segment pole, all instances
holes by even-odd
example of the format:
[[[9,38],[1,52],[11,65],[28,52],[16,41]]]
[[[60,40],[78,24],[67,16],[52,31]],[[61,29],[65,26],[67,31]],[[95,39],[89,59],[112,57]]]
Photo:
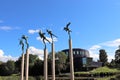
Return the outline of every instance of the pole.
[[[46,75],[48,75],[47,64],[47,50],[45,46],[44,51],[44,80],[48,80],[48,76]]]
[[[73,62],[73,58],[72,45],[72,41],[73,40],[69,39],[69,53],[70,65],[70,80],[74,80],[74,71]]]
[[[24,53],[22,53],[22,57],[21,68],[21,80],[24,80]]]
[[[52,49],[52,80],[55,80],[55,58],[54,47],[54,43],[52,41],[52,47],[51,45]]]
[[[28,80],[28,76],[29,68],[29,56],[28,49],[26,49],[26,75],[25,80]]]

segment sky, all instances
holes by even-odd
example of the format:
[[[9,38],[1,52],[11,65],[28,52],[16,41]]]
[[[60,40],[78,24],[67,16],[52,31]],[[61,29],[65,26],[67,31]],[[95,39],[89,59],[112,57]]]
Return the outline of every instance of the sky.
[[[44,46],[38,34],[38,31],[41,30],[46,33],[46,34],[45,34],[48,39],[50,39],[50,37],[46,32],[46,29],[50,29],[57,37],[58,38],[54,38],[55,50],[55,52],[63,50],[68,48],[68,34],[63,29],[69,21],[72,24],[68,27],[71,29],[72,45],[73,48],[80,48],[88,50],[90,52],[90,56],[93,57],[94,61],[99,59],[99,50],[101,49],[105,49],[105,52],[106,50],[108,56],[108,60],[114,59],[115,51],[118,47],[120,44],[120,1],[118,0],[0,0],[0,61],[15,60],[16,60],[21,56],[22,50],[21,52],[21,47],[19,44],[19,39],[20,39],[22,35],[24,35],[28,36],[28,40],[29,46],[30,44],[29,51],[30,53],[39,55],[40,58],[43,59],[43,52]],[[49,43],[45,43],[47,44],[48,52],[52,51],[51,50],[51,46]]]

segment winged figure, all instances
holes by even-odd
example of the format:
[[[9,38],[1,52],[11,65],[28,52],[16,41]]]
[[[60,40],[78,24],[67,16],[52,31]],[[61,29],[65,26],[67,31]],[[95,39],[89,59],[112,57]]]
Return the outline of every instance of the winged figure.
[[[24,44],[22,38],[19,43],[19,45],[23,46],[22,47],[22,51],[24,52]]]
[[[69,25],[72,23],[69,22],[66,26],[65,28],[64,26],[64,30],[69,33],[72,32],[69,28]]]
[[[51,37],[52,39],[52,36],[56,37],[58,37],[51,32],[53,31],[51,31],[47,29],[48,30],[46,30]]]
[[[39,36],[40,36],[42,40],[43,38],[43,42],[45,45],[45,40],[49,42],[50,44],[50,41],[45,37],[45,33],[42,33],[41,29],[39,32]]]
[[[28,41],[27,42],[28,37],[24,35],[22,35],[22,39],[24,39],[28,49],[29,46]]]
[[[69,25],[72,23],[69,22],[64,28],[64,29],[67,33],[68,31],[69,37],[71,37],[70,34],[70,32],[73,32],[69,29]]]

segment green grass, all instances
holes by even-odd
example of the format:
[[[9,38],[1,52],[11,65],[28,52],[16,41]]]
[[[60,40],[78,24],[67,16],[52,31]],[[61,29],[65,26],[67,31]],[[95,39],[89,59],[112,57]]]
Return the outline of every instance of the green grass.
[[[20,76],[14,76],[16,75],[12,76],[0,76],[0,80],[20,80]],[[33,77],[29,77],[29,80],[37,80]]]
[[[111,72],[109,73],[113,72],[111,73],[120,72],[118,69],[113,69],[106,67],[102,67],[95,69],[89,72],[92,73],[99,73],[103,72],[103,73],[107,72]]]

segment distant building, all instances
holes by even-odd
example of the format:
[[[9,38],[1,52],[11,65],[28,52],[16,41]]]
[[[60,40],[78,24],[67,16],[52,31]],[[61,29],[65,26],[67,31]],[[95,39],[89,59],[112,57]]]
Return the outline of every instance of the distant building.
[[[89,70],[90,70],[94,68],[102,66],[102,64],[98,62],[94,63],[96,62],[93,62],[93,58],[91,57],[90,56],[89,51],[84,49],[78,48],[73,48],[73,55],[74,65],[74,69],[75,71],[79,71],[84,70],[82,71]],[[61,51],[64,52],[68,57],[67,61],[69,61],[69,49],[65,49]]]

